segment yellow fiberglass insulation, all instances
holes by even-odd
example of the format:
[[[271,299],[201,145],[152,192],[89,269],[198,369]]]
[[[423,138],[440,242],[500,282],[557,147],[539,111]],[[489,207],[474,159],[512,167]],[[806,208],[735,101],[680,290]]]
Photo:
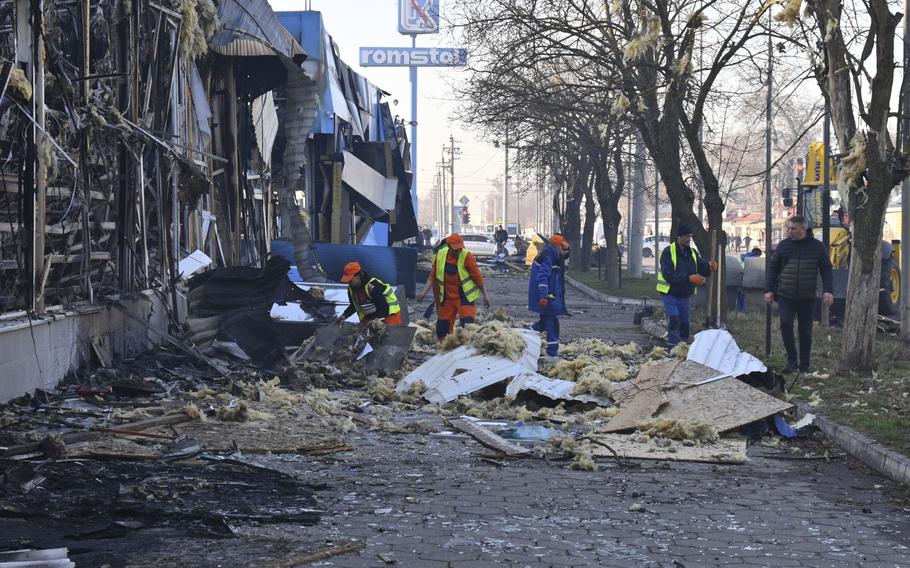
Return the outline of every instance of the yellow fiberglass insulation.
[[[277,377],[270,380],[260,380],[254,385],[266,398],[287,403],[297,403],[301,401],[303,397],[299,394],[290,392],[281,387],[279,378]]]
[[[181,409],[183,413],[192,418],[195,419],[204,421],[205,418],[203,414],[196,404],[191,403],[186,405]]]
[[[303,402],[307,404],[316,415],[323,416],[337,415],[341,413],[341,409],[338,401],[333,398],[327,389],[314,389],[303,395]]]
[[[669,353],[665,348],[661,347],[654,347],[648,355],[648,358],[652,360],[657,360],[664,359],[669,357]]]
[[[7,91],[14,97],[22,101],[30,101],[33,94],[32,86],[25,73],[21,68],[14,66],[10,74]]]
[[[624,51],[623,58],[623,62],[631,62],[643,56],[646,51],[657,46],[662,32],[661,22],[659,17],[655,16],[648,20],[647,28],[642,34],[635,37],[629,42]]]
[[[366,388],[366,392],[373,401],[381,403],[389,402],[398,400],[399,396],[395,389],[395,381],[389,377],[377,377],[369,382]]]
[[[637,432],[651,438],[661,438],[679,441],[688,440],[703,443],[711,443],[720,439],[717,431],[712,425],[696,421],[686,421],[666,419],[655,419],[639,424]]]
[[[777,21],[785,23],[792,27],[796,25],[802,3],[802,0],[788,0],[783,10],[773,17]]]
[[[441,345],[442,351],[448,351],[462,345],[469,345],[475,348],[481,354],[505,357],[513,361],[517,361],[526,347],[524,339],[518,332],[499,321],[494,320],[479,325],[475,324],[469,325],[464,328],[456,328],[454,332],[445,338]]]
[[[689,346],[686,342],[681,342],[674,347],[670,352],[670,355],[682,360],[686,359],[688,354]]]
[[[612,343],[608,343],[596,338],[587,338],[585,339],[569,342],[562,346],[560,350],[562,355],[570,357],[577,355],[585,355],[593,357],[608,357],[612,358],[619,357],[623,359],[634,359],[640,355],[640,349],[636,344],[632,343],[621,345],[617,345]]]
[[[176,8],[182,15],[180,46],[185,56],[190,59],[196,59],[208,52],[208,41],[218,30],[220,23],[215,5],[212,0],[177,0]]]
[[[628,369],[620,362],[612,360],[606,360],[604,361],[595,363],[587,367],[579,377],[572,391],[573,395],[589,394],[601,397],[608,397],[612,391],[612,383],[616,380],[621,381],[628,378]]]

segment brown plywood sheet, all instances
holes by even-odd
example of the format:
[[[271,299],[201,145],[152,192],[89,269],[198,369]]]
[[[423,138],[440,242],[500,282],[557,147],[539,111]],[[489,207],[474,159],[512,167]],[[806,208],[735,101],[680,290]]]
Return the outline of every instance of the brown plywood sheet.
[[[737,464],[747,462],[746,451],[746,438],[738,437],[721,438],[716,442],[699,446],[686,446],[678,442],[674,442],[668,447],[660,447],[651,442],[642,443],[632,441],[630,435],[614,434],[599,434],[586,437],[592,441],[592,456],[604,458],[642,459]]]
[[[667,400],[663,390],[671,381],[675,371],[681,362],[675,359],[669,359],[649,364],[642,367],[637,377],[618,393],[614,392],[613,396],[620,408],[618,413],[610,420],[604,429],[605,432],[616,432],[635,428],[638,424],[651,418]]]
[[[735,378],[728,378],[694,387],[678,387],[666,393],[668,400],[658,413],[659,418],[704,422],[712,425],[720,432],[728,431],[791,408],[791,404],[773,397]]]

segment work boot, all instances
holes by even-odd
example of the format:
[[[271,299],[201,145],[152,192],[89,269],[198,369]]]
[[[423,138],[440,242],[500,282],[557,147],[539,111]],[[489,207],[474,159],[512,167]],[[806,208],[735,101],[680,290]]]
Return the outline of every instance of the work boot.
[[[802,373],[807,374],[811,373],[811,369],[809,364],[800,364],[799,367],[799,372]]]
[[[788,361],[787,365],[784,368],[781,372],[781,374],[786,375],[792,374],[796,372],[798,368],[796,361]]]

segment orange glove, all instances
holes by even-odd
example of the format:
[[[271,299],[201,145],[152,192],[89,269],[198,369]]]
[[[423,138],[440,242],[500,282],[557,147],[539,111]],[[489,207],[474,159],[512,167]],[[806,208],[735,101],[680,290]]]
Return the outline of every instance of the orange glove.
[[[702,286],[706,283],[706,279],[700,275],[697,274],[693,274],[688,277],[689,282],[697,286]]]
[[[710,270],[713,271],[717,271],[718,267],[718,265],[716,261],[710,261],[709,264]]]
[[[538,302],[538,306],[542,308],[544,308],[548,306],[549,302],[547,298],[540,298]]]

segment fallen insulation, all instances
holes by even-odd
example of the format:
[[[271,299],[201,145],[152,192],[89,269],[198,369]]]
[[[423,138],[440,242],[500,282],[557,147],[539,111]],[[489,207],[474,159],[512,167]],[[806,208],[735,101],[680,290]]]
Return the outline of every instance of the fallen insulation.
[[[463,345],[469,345],[473,347],[481,354],[505,357],[513,361],[518,361],[526,347],[526,343],[520,334],[500,321],[495,320],[480,324],[472,324],[462,328],[456,328],[454,332],[445,338],[440,346],[443,351],[449,351]]]
[[[665,439],[677,441],[690,441],[697,444],[706,443],[712,443],[720,439],[717,430],[711,425],[702,422],[664,419],[655,419],[640,424],[637,431],[633,436],[634,441],[646,442],[650,439]]]

